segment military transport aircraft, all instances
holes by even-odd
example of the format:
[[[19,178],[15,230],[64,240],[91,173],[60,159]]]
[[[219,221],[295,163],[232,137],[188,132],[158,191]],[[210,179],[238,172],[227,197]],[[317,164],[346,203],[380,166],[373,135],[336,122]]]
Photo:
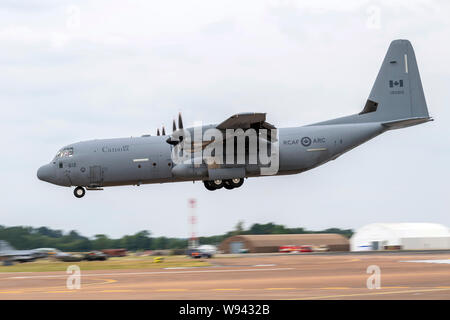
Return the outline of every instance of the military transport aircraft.
[[[75,186],[74,194],[78,199],[85,195],[86,190],[100,190],[104,187],[111,186],[188,181],[202,181],[208,190],[239,188],[243,184],[244,178],[271,175],[296,174],[316,167],[336,158],[350,150],[386,131],[420,124],[433,120],[429,116],[415,56],[412,46],[408,40],[396,40],[391,43],[366,103],[361,112],[352,115],[304,126],[278,129],[266,121],[266,113],[244,113],[234,115],[217,125],[198,126],[184,129],[180,114],[178,118],[178,128],[173,120],[173,132],[167,136],[164,127],[154,136],[146,135],[139,137],[84,141],[69,145],[61,149],[50,163],[39,168],[37,175],[40,180],[67,187]]]

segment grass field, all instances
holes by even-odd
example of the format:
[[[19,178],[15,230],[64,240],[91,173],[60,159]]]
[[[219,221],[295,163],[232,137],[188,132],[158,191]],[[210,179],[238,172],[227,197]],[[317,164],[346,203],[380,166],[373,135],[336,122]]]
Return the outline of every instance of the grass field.
[[[155,257],[151,256],[140,257],[138,256],[129,256],[125,257],[114,257],[104,261],[92,261],[70,262],[64,262],[47,259],[41,259],[33,262],[21,263],[17,263],[11,266],[0,266],[0,272],[37,272],[60,271],[66,271],[67,267],[71,265],[75,265],[79,266],[81,270],[99,270],[122,269],[155,269],[164,268],[187,267],[203,267],[212,265],[205,259],[194,259],[183,256],[161,256],[164,260],[161,262],[154,262]]]

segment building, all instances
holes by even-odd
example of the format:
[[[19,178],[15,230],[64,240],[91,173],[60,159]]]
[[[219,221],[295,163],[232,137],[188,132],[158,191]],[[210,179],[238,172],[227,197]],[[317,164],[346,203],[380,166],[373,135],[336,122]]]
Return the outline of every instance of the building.
[[[219,249],[225,253],[238,253],[242,252],[259,253],[278,252],[280,246],[294,245],[299,246],[303,245],[322,246],[327,246],[330,251],[349,251],[349,242],[347,238],[338,234],[269,234],[267,235],[238,235],[227,238],[220,244]]]
[[[122,249],[107,249],[101,250],[102,252],[110,257],[123,257],[128,255],[126,254],[128,254],[126,249],[120,248]]]
[[[404,250],[450,249],[450,233],[447,227],[439,224],[431,223],[374,223],[362,227],[354,233],[350,240],[351,251],[389,250],[401,249]]]

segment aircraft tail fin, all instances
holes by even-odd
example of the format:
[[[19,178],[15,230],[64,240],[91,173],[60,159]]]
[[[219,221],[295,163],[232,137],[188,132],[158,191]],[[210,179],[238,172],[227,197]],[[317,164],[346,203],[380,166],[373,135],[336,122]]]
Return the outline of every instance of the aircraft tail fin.
[[[411,44],[408,40],[396,40],[391,43],[368,99],[366,106],[360,114],[366,114],[371,117],[380,121],[386,121],[413,118],[428,118],[429,116],[418,68],[413,48]],[[373,112],[373,116],[369,114]]]
[[[9,251],[11,251],[16,250],[7,242],[8,241],[0,240],[0,252]]]
[[[417,64],[416,59],[412,45],[408,40],[393,40],[390,45],[367,101],[362,111],[358,114],[323,122],[322,124],[356,123],[369,122],[373,122],[390,123],[389,128],[394,128],[422,123],[430,120]],[[417,121],[403,121],[417,118]],[[398,126],[392,125],[397,122]]]

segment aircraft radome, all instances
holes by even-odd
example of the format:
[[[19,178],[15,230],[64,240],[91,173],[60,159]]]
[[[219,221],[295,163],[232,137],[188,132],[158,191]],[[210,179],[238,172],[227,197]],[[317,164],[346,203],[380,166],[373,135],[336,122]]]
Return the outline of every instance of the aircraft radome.
[[[145,135],[141,137],[123,138],[85,141],[68,145],[59,150],[51,162],[39,168],[37,175],[39,179],[56,185],[69,187],[75,186],[74,195],[79,198],[85,196],[85,190],[100,190],[104,187],[112,186],[189,181],[202,181],[208,190],[241,188],[245,178],[272,175],[296,174],[316,167],[336,158],[359,145],[389,130],[402,128],[419,124],[432,120],[429,116],[414,52],[409,40],[396,40],[391,43],[366,103],[361,112],[348,116],[299,127],[277,129],[266,121],[266,113],[243,113],[232,116],[219,124],[184,128],[180,114],[177,128],[174,120],[172,133],[167,136],[164,128],[155,136]]]

